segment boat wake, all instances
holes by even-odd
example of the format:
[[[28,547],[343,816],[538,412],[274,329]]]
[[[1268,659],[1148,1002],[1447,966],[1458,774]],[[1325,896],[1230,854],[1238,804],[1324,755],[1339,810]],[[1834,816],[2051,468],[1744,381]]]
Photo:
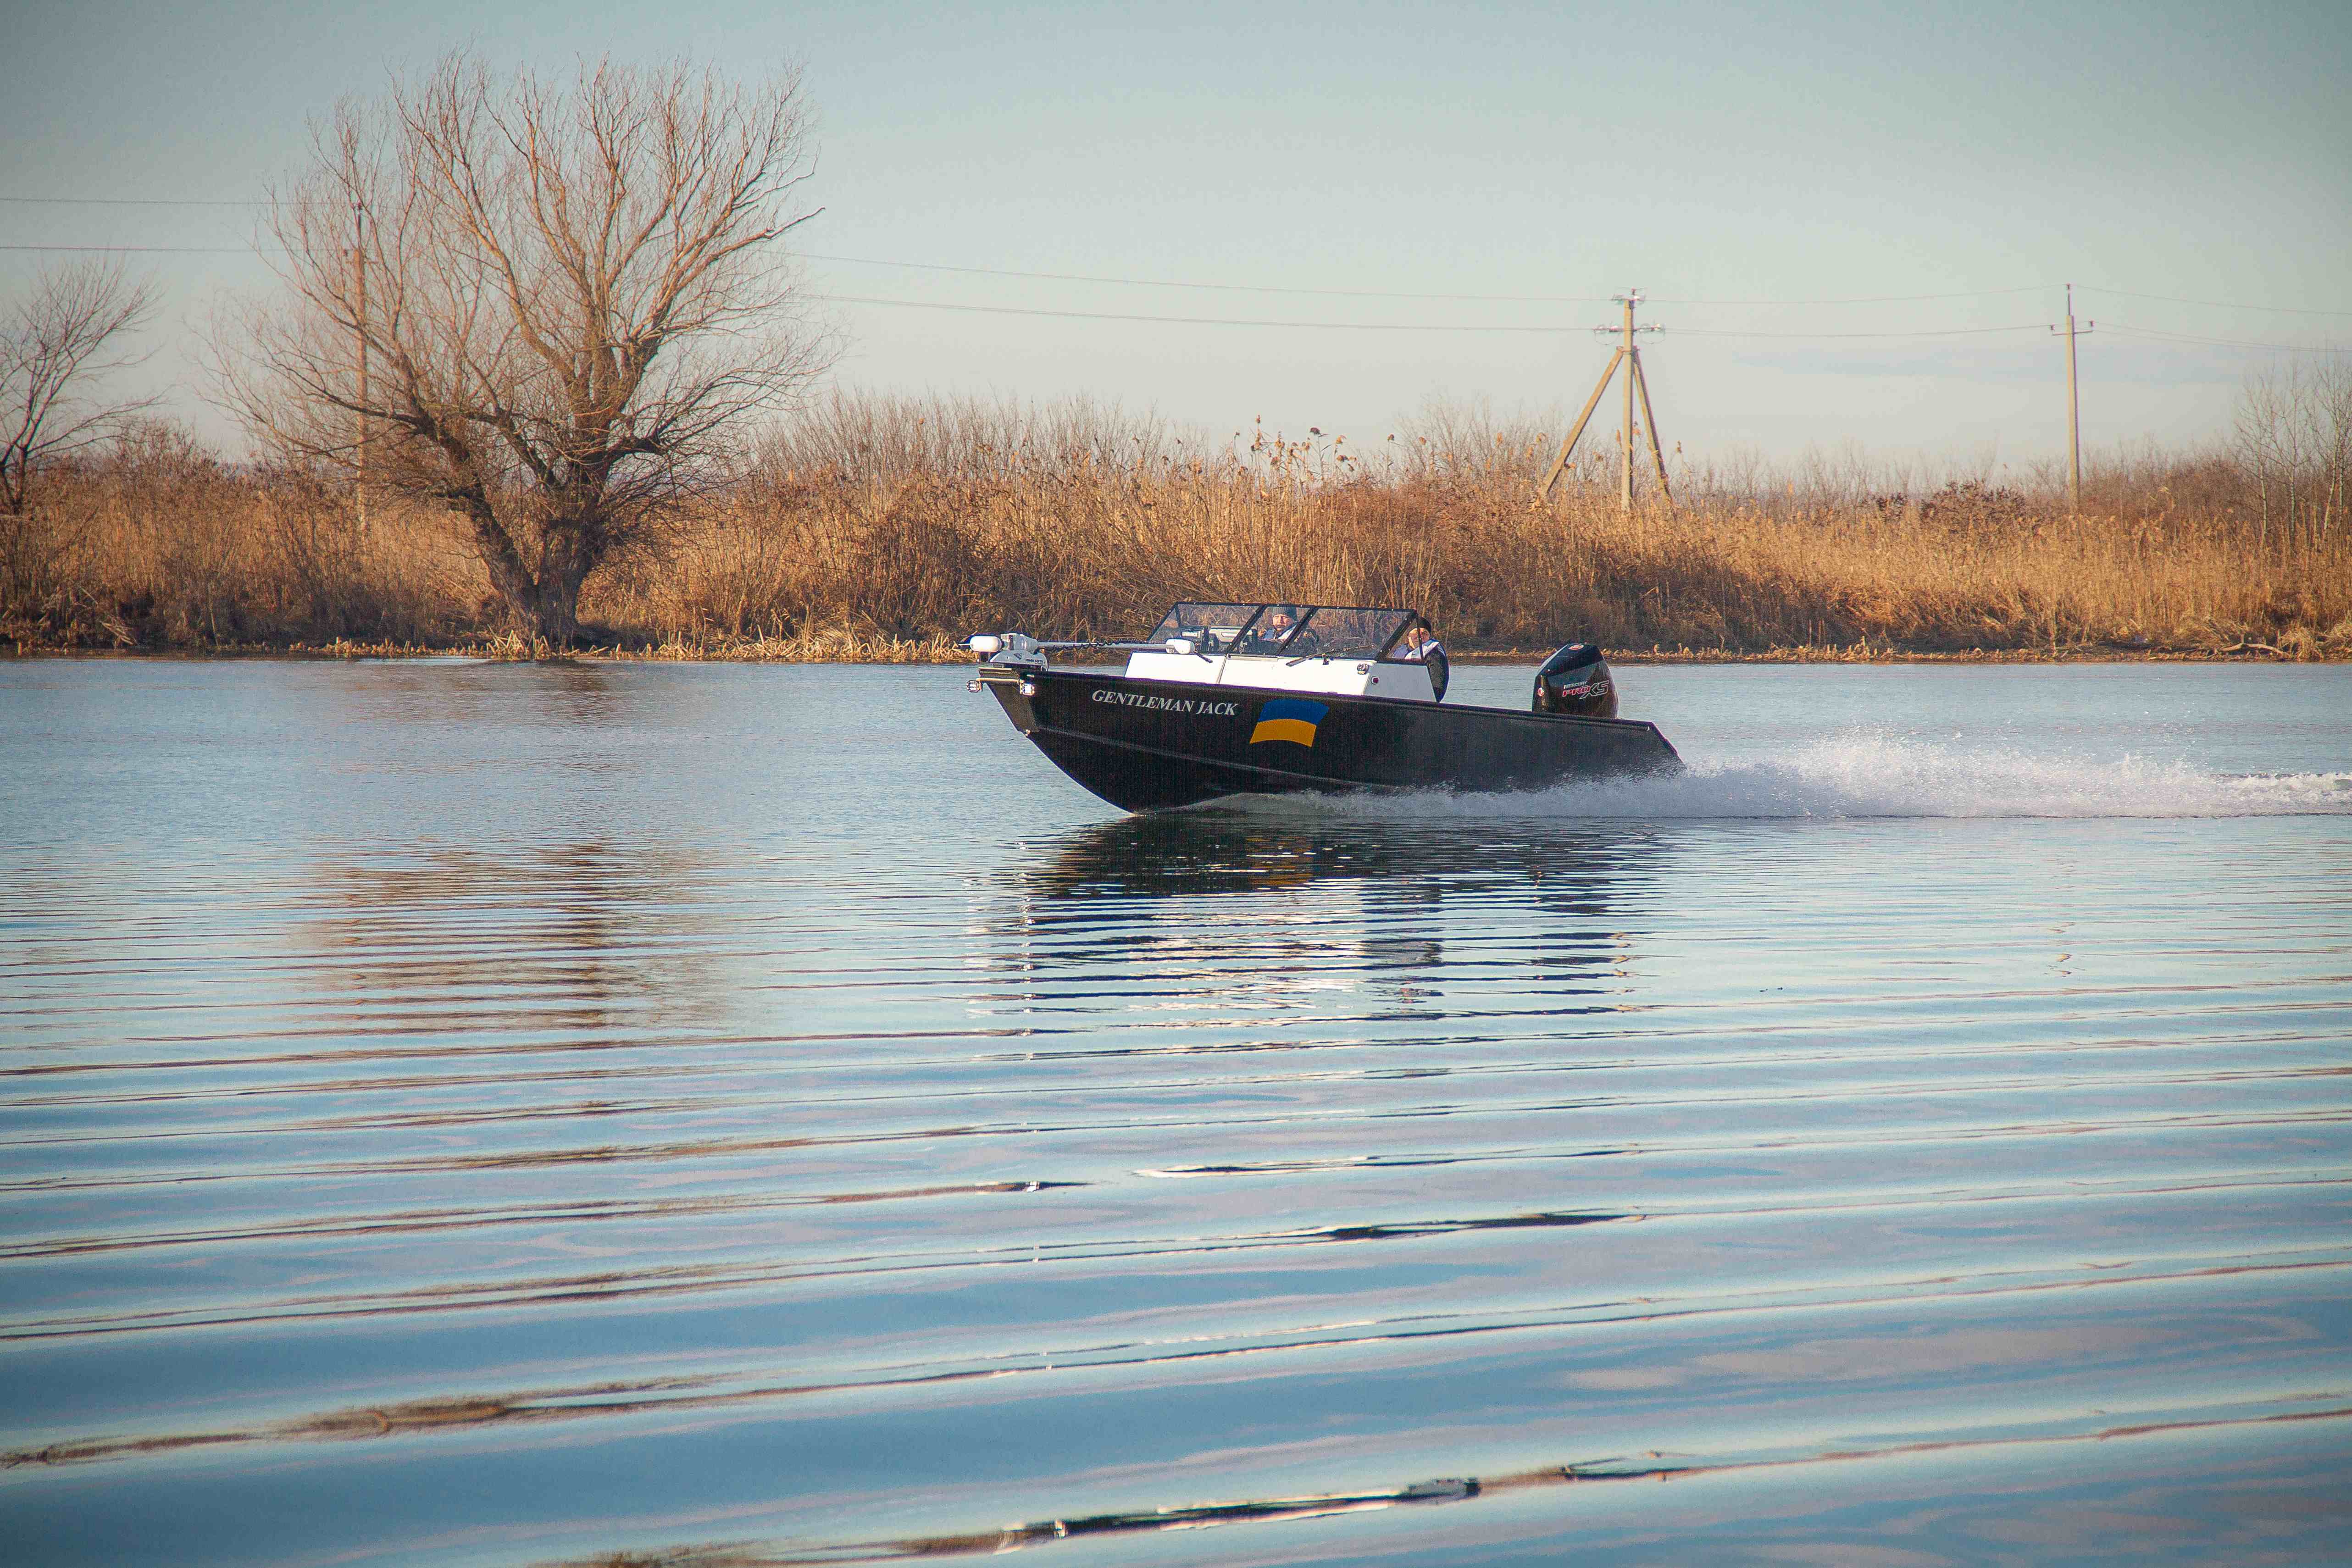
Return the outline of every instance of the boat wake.
[[[2179,760],[2048,756],[1872,734],[1851,734],[1760,757],[1695,758],[1678,777],[1602,779],[1516,796],[1436,793],[1286,800],[1278,808],[1393,817],[1485,817],[1570,816],[1587,819],[1730,820],[1959,818],[2200,818],[2352,814],[2352,772],[2231,776]]]

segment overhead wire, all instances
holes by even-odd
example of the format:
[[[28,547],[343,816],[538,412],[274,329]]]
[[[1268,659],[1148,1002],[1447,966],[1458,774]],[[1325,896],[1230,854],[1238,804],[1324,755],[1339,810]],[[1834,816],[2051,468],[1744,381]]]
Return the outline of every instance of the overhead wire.
[[[1846,332],[1798,332],[1719,329],[1690,329],[1667,326],[1657,329],[1668,337],[1825,339],[1903,339],[1983,335],[2046,329],[2050,324],[2043,321],[1990,327],[1897,331]],[[1600,328],[1593,330],[1606,332],[1616,329]]]
[[[1572,296],[1351,289],[1244,284],[952,265],[819,252],[800,252],[802,258],[844,265],[881,267],[961,275],[1209,291],[1338,298],[1537,304],[1599,304],[1611,302],[1615,296]],[[2050,286],[2037,285],[1929,294],[1786,300],[1713,300],[1676,298],[1654,302],[1690,305],[1799,307],[1802,306],[1914,302],[2035,292]],[[60,205],[263,207],[267,202],[200,199],[45,197],[0,195],[0,203]],[[186,247],[124,247],[96,248],[184,253]],[[10,246],[5,249],[34,248]]]
[[[16,252],[101,254],[233,255],[247,256],[260,254],[255,246],[215,247],[195,246],[66,245],[53,244],[0,243],[0,251]]]
[[[1312,329],[1427,332],[1475,332],[1554,335],[1573,334],[1590,329],[1578,325],[1405,323],[1353,322],[1178,316],[1140,313],[1099,312],[906,299],[899,298],[827,294],[814,297],[831,302],[955,312],[1195,326],[1228,326]]]
[[[139,207],[168,206],[178,207],[258,207],[271,204],[268,201],[184,198],[173,199],[0,195],[0,202],[14,204],[123,206]]]
[[[2106,322],[2099,326],[2098,331],[2114,331],[2135,337],[2172,342],[2290,352],[2342,353],[2352,351],[2342,345],[2324,344],[2294,344],[2217,338],[2140,328],[2126,324]]]
[[[807,259],[842,264],[887,267],[957,274],[1112,285],[1305,296],[1467,302],[1568,304],[1602,304],[1613,301],[1617,296],[1568,296],[1342,289],[1171,280],[1091,274],[1074,274],[937,264],[803,251]],[[2042,291],[2052,286],[2038,285],[1919,295],[1784,300],[1718,300],[1658,297],[1648,303],[1700,306],[1807,306],[1912,302],[1999,296]]]
[[[803,258],[838,264],[884,267],[963,275],[1015,277],[1027,279],[1255,294],[1463,302],[1572,304],[1607,304],[1611,296],[1548,296],[1360,290],[1155,279],[1094,274],[1075,274],[947,265],[802,251]]]
[[[1572,324],[1385,323],[1184,317],[984,305],[846,295],[826,295],[817,297],[834,302],[927,309],[1054,318],[1184,325],[1234,326],[1282,329],[1434,332],[1477,332],[1557,335],[1570,335],[1586,332],[1613,333],[1617,328]],[[1999,327],[1914,331],[1821,334],[1664,329],[1676,336],[1737,337],[1847,338],[1904,338],[1965,335],[2044,329],[2046,323],[2035,322]]]
[[[1246,293],[1466,302],[1585,304],[1610,302],[1615,296],[1573,296],[1320,288],[979,267],[817,252],[800,252],[803,258],[844,265],[884,267],[970,276],[1006,277],[1039,280]],[[1794,299],[1652,296],[1650,304],[1700,307],[1781,308],[1920,302],[2041,292],[2059,286],[2040,283],[1992,288],[1893,296],[1832,297]],[[0,204],[140,207],[262,208],[272,204],[251,199],[76,197],[0,194]],[[2351,317],[2352,310],[2266,305],[2239,300],[2210,300],[2114,288],[2095,283],[2075,286],[2084,292],[2217,308]],[[93,251],[165,254],[242,254],[238,247],[137,246],[48,246],[7,244],[1,250]]]
[[[2037,284],[1998,288],[1905,296],[1852,297],[1803,299],[1713,299],[1660,296],[1644,298],[1644,304],[1661,305],[1734,307],[1786,307],[1919,302],[2053,291],[2058,286]]]
[[[1323,288],[1213,282],[964,266],[803,251],[801,258],[840,265],[884,267],[957,275],[1265,295],[1511,304],[1600,304],[1617,297],[1489,294]],[[1611,329],[1565,325],[1297,321],[1086,311],[919,300],[857,295],[828,295],[826,300],[885,308],[1129,322],[1306,329],[1559,335]],[[2053,286],[2036,284],[1986,289],[1898,296],[1831,297],[1810,299],[1712,299],[1692,297],[1652,297],[1647,303],[1692,307],[1786,308],[1921,302],[2040,293]],[[2043,322],[1998,327],[1874,332],[1793,332],[1691,328],[1668,328],[1675,336],[1807,340],[1889,340],[1990,335],[2033,329]],[[258,247],[180,246],[0,243],[0,253],[242,256],[258,254]],[[201,198],[141,198],[0,195],[0,204],[137,207],[259,208],[268,202]],[[2075,286],[2083,292],[2208,308],[2351,318],[2352,311],[2158,295],[2086,284]],[[2112,324],[2111,329],[2156,340],[2285,351],[2334,352],[2336,348],[2207,337]]]
[[[2076,285],[2077,288],[2084,292],[2116,296],[2125,298],[2228,309],[2246,309],[2277,313],[2347,317],[2352,317],[2352,310],[2345,310],[2266,305],[2243,301],[2213,301],[2117,289],[2097,285]]]
[[[1616,296],[1573,296],[1356,289],[1242,284],[952,265],[818,252],[800,252],[802,258],[844,265],[881,267],[971,276],[1018,277],[1034,280],[1274,295],[1524,304],[1599,304],[1611,302]],[[1903,296],[1878,296],[1784,300],[1660,298],[1653,302],[1685,305],[1794,307],[1830,305],[1918,302],[2037,292],[2051,287],[2040,284],[1997,288]],[[0,195],[0,203],[61,205],[263,207],[267,202],[200,199],[45,197]],[[96,248],[184,253],[184,247],[122,247]]]

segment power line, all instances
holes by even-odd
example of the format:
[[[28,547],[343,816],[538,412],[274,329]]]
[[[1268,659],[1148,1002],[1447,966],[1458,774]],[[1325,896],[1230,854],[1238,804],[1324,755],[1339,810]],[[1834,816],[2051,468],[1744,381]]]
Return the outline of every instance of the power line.
[[[0,203],[17,204],[122,206],[138,207],[228,207],[253,208],[272,204],[265,201],[245,200],[178,199],[26,196],[19,195],[0,195]]]
[[[1609,302],[1614,296],[1552,296],[1347,289],[1283,286],[1267,286],[1045,271],[930,263],[828,253],[801,252],[803,258],[845,265],[882,267],[971,276],[1006,277],[1037,280],[1244,293],[1465,302],[1584,304]],[[1676,304],[1782,307],[1907,302],[1996,296],[2039,291],[2048,286],[2032,285],[1992,289],[1916,295],[1790,300],[1738,300],[1675,299]],[[187,199],[31,197],[0,195],[0,203],[61,205],[78,204],[139,207],[265,207],[268,202]],[[178,247],[141,247],[174,254]]]
[[[1462,302],[1582,304],[1610,302],[1617,297],[1542,296],[1342,289],[1200,282],[1089,274],[1073,274],[927,263],[802,251],[806,259],[852,265],[886,267],[966,275],[1248,293]],[[1921,295],[1786,300],[1719,300],[1679,298],[1665,302],[1685,305],[1799,307],[1806,306],[1912,302],[2001,296],[2042,291],[2050,286],[2040,285]]]
[[[27,244],[0,244],[0,251],[17,252],[101,254],[240,255],[248,256],[261,254],[255,246],[230,247]]]
[[[955,312],[1152,324],[1331,330],[1491,333],[1561,336],[1594,329],[1587,327],[1447,323],[1381,323],[1165,316],[1150,314],[1075,311],[1036,308],[991,306],[864,296],[822,295],[814,297],[830,302]],[[1981,328],[1866,332],[1794,332],[1685,329],[1662,329],[1672,336],[1722,339],[1769,339],[1793,340],[1916,340],[2043,331],[2047,322],[2029,322]],[[2326,345],[2297,345],[2195,337],[2117,326],[2112,329],[2143,337],[2233,347],[2312,352],[2344,351]]]
[[[2130,291],[2081,284],[2083,291],[2114,295],[2126,298],[2232,309],[2251,309],[2270,312],[2328,316],[2352,316],[2352,310],[2324,309],[2308,308],[2281,307],[2233,301],[2230,302],[2204,300]]]
[[[1572,326],[1298,321],[1082,311],[915,300],[885,297],[826,295],[814,297],[832,302],[955,312],[1156,324],[1337,330],[1566,335],[1590,329]],[[1246,292],[1397,299],[1539,303],[1584,303],[1582,297],[1532,297],[1325,290],[1238,285],[1179,283],[1087,275],[1047,274],[803,254],[812,259],[851,261],[948,272],[1079,281],[1114,282]],[[1672,335],[1691,338],[1806,340],[1910,340],[2001,334],[2034,330],[2043,322],[1979,328],[1858,332],[1815,332],[1676,328]],[[265,254],[259,247],[72,245],[0,243],[0,253],[249,256]],[[2115,325],[2112,329],[2149,340],[2291,352],[2343,352],[2339,346],[2292,344],[2210,337]],[[2040,286],[1957,294],[1802,301],[1679,300],[1675,303],[1760,306],[1896,302],[2032,292]],[[248,204],[109,200],[107,205],[240,205]],[[2250,305],[2249,308],[2324,316],[2352,315],[2342,312]],[[2128,297],[2190,304],[2218,303],[2135,294]],[[65,198],[0,197],[0,202],[66,202]]]
[[[1601,302],[1606,297],[1523,296],[1466,293],[1431,293],[1342,289],[1184,281],[1086,274],[1073,274],[933,264],[802,251],[803,258],[840,264],[886,267],[955,274],[1243,293],[1392,299],[1422,299],[1457,302],[1584,304]]]
[[[2292,352],[2340,353],[2349,352],[2344,345],[2306,345],[2215,338],[2132,327],[2108,322],[2105,329],[2136,337],[2163,341]]]
[[[1255,294],[1381,299],[1528,304],[1585,304],[1607,302],[1615,297],[1549,296],[1343,289],[1144,278],[1110,275],[1063,273],[928,263],[803,251],[795,254],[803,259],[846,265],[884,267],[960,275]],[[1685,305],[1738,307],[1787,307],[1914,302],[2002,296],[2040,291],[2047,286],[2034,285],[1994,289],[1918,295],[1783,300],[1717,300],[1680,298],[1666,302]],[[253,248],[121,246],[0,245],[0,250],[159,254],[247,254]],[[0,197],[0,201],[63,199]],[[113,204],[179,204],[121,203]]]
[[[803,258],[845,265],[873,266],[965,275],[1228,292],[1462,302],[1585,304],[1605,302],[1614,296],[1551,296],[1343,289],[1255,285],[974,267],[801,251]],[[1691,306],[1780,308],[1922,302],[2041,292],[2054,286],[2036,284],[1991,288],[1897,296],[1830,297],[1804,299],[1655,298],[1654,303]],[[257,200],[72,197],[0,195],[0,204],[137,207],[263,208],[273,204]],[[2242,301],[2208,300],[2080,284],[2082,289],[2133,298],[2218,308],[2326,316],[2352,316],[2352,310],[2263,305]],[[0,251],[95,251],[150,254],[242,254],[233,247],[0,245]]]
[[[1912,302],[1992,297],[2048,291],[2052,285],[2038,284],[1999,288],[1906,296],[1853,297],[1785,300],[1758,299],[1713,299],[1657,297],[1653,303],[1699,306],[1750,307],[1788,307]]]
[[[1283,286],[1266,286],[976,267],[801,251],[803,258],[845,265],[885,267],[971,276],[1006,277],[1037,280],[1244,293],[1464,302],[1584,304],[1609,302],[1614,296],[1551,296],[1346,289]],[[2048,286],[2032,285],[1990,289],[1916,295],[1786,300],[1716,300],[1680,298],[1670,302],[1689,305],[1798,307],[1805,306],[1911,302],[1998,296],[2039,291]],[[194,199],[37,197],[0,195],[0,203],[60,205],[79,204],[140,207],[266,207],[267,202]],[[140,247],[164,253],[180,253],[179,247]]]
[[[1225,326],[1305,329],[1569,335],[1595,329],[1579,325],[1475,324],[1472,323],[1392,323],[1189,317],[979,305],[879,297],[824,295],[814,297],[832,302],[957,312],[1180,325]],[[1750,332],[1729,330],[1674,329],[1676,336],[1727,338],[1762,337],[1793,339],[1908,339],[2043,330],[2046,323],[2035,322],[1986,328],[1855,333]]]
[[[1287,321],[1259,319],[1234,319],[1083,311],[953,303],[881,297],[823,295],[814,297],[832,302],[956,312],[1181,325],[1255,327],[1311,329],[1435,332],[1475,332],[1557,335],[1580,333],[1590,329],[1570,325],[1557,326],[1345,322],[1338,321]]]
[[[1847,332],[1795,332],[1759,330],[1716,329],[1672,328],[1663,329],[1675,337],[1796,339],[1801,340],[1843,339],[1905,339],[1968,336],[2042,330],[2048,323],[2037,322],[1992,327],[1900,331]]]

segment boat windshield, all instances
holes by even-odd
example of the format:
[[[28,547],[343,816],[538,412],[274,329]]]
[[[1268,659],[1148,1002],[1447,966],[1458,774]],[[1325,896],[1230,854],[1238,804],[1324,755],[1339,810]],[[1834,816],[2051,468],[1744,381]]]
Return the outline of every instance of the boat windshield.
[[[1334,658],[1379,659],[1420,616],[1409,610],[1391,608],[1187,602],[1175,604],[1150,636],[1154,643],[1181,636],[1193,642],[1198,652],[1208,653],[1286,651]],[[1267,611],[1279,610],[1295,623],[1286,633],[1275,633]]]
[[[1323,656],[1374,660],[1381,656],[1418,616],[1407,610],[1318,606],[1307,617],[1303,625]]]
[[[1158,643],[1180,637],[1191,640],[1199,653],[1230,653],[1265,608],[1258,604],[1187,602],[1175,604],[1147,639]]]

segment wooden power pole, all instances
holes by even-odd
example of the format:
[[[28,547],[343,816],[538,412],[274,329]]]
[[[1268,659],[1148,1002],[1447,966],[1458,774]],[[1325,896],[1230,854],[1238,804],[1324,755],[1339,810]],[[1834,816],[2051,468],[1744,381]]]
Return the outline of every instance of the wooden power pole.
[[[2066,287],[2066,309],[2063,331],[2066,346],[2066,383],[2068,404],[2069,444],[2069,513],[2079,514],[2081,482],[2079,407],[2076,355],[2077,326],[2073,308],[2072,287],[2070,282]],[[2086,334],[2095,329],[2095,322],[2084,322],[2078,330]],[[2053,327],[2053,333],[2062,329]]]
[[[1587,402],[1565,438],[1555,461],[1538,488],[1538,497],[1548,496],[1568,465],[1580,438],[1621,364],[1627,371],[1622,391],[1623,411],[1620,436],[1620,508],[1632,510],[1636,395],[1641,404],[1640,430],[1646,435],[1662,495],[1671,504],[1671,492],[1635,334],[1660,329],[1655,325],[1636,327],[1634,311],[1641,298],[1638,289],[1613,298],[1622,306],[1622,339]]]
[[[355,209],[354,244],[352,250],[354,322],[356,335],[354,421],[355,473],[354,497],[356,518],[362,536],[368,529],[367,497],[368,422],[365,411],[369,394],[369,363],[365,215],[364,206]]]

